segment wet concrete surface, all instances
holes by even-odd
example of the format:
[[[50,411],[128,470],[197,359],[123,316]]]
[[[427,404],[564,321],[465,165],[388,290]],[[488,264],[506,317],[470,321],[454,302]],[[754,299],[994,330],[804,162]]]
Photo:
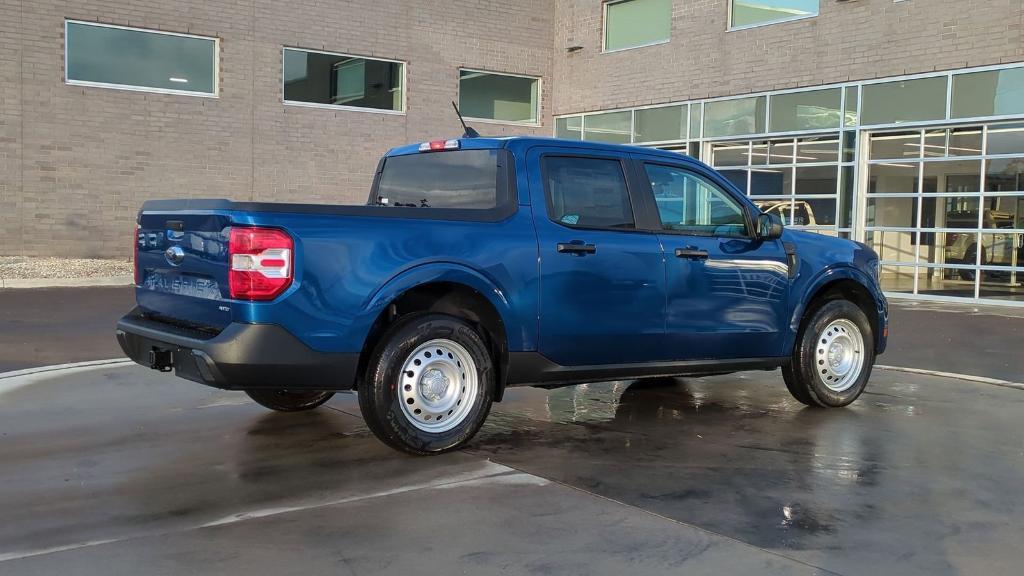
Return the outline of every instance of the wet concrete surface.
[[[87,287],[83,288],[20,289],[0,290],[0,372],[65,363],[124,357],[113,336],[114,326],[119,318],[134,307],[134,290],[129,287]]]
[[[386,449],[364,429],[353,394],[340,395],[315,413],[271,414],[237,393],[220,392],[131,365],[55,375],[22,387],[0,383],[0,574],[259,574],[536,573],[559,574],[1019,574],[1023,564],[1024,438],[1020,431],[1024,391],[895,372],[876,372],[868,392],[848,410],[810,410],[790,399],[777,372],[745,373],[711,378],[594,384],[556,390],[512,389],[468,449],[441,457],[414,458]]]
[[[973,375],[1024,383],[1024,358],[1020,352],[1024,336],[1024,308],[992,307],[945,303],[933,303],[892,299],[891,304],[891,334],[888,352],[878,359],[880,364]],[[115,322],[135,305],[132,287],[104,287],[25,290],[0,290],[0,372],[71,362],[112,358],[124,356],[113,336]]]

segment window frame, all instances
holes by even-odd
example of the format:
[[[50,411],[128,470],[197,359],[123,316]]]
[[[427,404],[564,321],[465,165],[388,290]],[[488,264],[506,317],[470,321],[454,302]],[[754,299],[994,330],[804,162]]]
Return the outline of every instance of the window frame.
[[[708,238],[756,239],[754,232],[753,210],[758,210],[747,201],[746,197],[738,194],[732,188],[731,183],[723,183],[720,179],[702,171],[661,159],[644,158],[637,161],[637,170],[644,177],[643,181],[646,194],[653,209],[657,225],[655,232],[682,236]],[[657,205],[656,197],[650,184],[646,169],[647,164],[673,169],[695,177],[710,184],[737,204],[743,215],[746,233],[739,235],[697,234],[692,231],[667,228],[662,220]]]
[[[607,48],[608,28],[609,21],[608,16],[608,9],[611,5],[629,2],[635,0],[605,0],[602,4],[601,50],[601,54],[607,54],[661,45],[671,42],[672,32],[672,26],[671,24],[672,14],[670,9],[669,22],[669,36],[665,39],[632,46],[611,49]]]
[[[65,85],[120,90],[135,92],[190,96],[205,98],[219,98],[220,92],[220,66],[221,38],[187,33],[183,33],[88,21],[65,18],[64,23],[64,46],[63,73]],[[213,54],[213,92],[158,88],[126,84],[121,84],[72,79],[68,75],[68,58],[70,50],[68,30],[70,24],[82,25],[100,28],[107,28],[162,35],[213,41],[214,45]]]
[[[538,157],[542,182],[546,218],[552,223],[561,227],[572,230],[582,230],[605,231],[625,233],[651,233],[649,225],[645,217],[646,209],[640,184],[636,180],[636,176],[631,159],[625,156],[553,151],[543,153]],[[549,169],[546,161],[550,158],[570,158],[575,159],[615,161],[619,163],[627,193],[627,198],[633,218],[633,228],[627,228],[592,226],[565,223],[554,218],[554,210],[549,182]]]
[[[461,86],[462,80],[462,73],[466,72],[496,76],[502,76],[531,79],[536,81],[537,91],[537,103],[534,120],[521,121],[501,120],[464,116],[465,120],[478,123],[538,127],[542,127],[543,87],[543,77],[524,74],[502,72],[464,67],[458,67],[457,90],[457,96],[456,101],[461,105],[462,90]]]
[[[734,10],[734,5],[737,0],[728,0],[727,7],[728,12],[727,17],[727,32],[746,30],[767,26],[790,22],[804,20],[820,16],[821,10],[821,0],[818,0],[818,8],[816,13],[779,19],[739,26],[733,26]]]
[[[408,74],[408,63],[402,60],[374,57],[315,49],[310,49],[296,46],[282,45],[281,52],[280,94],[282,105],[291,106],[335,110],[395,115],[405,115],[407,110],[408,88],[407,78]],[[285,78],[284,69],[285,53],[289,50],[310,53],[392,63],[401,65],[402,98],[400,110],[391,110],[376,108],[289,100],[285,98]]]

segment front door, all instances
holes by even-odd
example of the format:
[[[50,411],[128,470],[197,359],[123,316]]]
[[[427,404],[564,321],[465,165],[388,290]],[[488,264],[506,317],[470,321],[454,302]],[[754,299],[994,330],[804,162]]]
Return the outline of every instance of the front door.
[[[787,302],[790,288],[788,256],[781,240],[762,241],[755,238],[746,205],[726,189],[727,185],[714,172],[666,164],[642,162],[640,172],[650,184],[662,225],[659,235],[665,251],[667,285],[666,342],[676,360],[687,360],[772,357],[781,355],[787,320]]]
[[[530,174],[531,201],[539,244],[540,290],[539,349],[549,359],[564,366],[610,365],[654,360],[652,354],[662,348],[664,335],[665,289],[664,261],[657,234],[637,229],[631,197],[643,185],[630,175],[628,157],[611,153],[580,154],[578,149],[532,149],[528,161],[529,166],[541,165],[541,171]]]

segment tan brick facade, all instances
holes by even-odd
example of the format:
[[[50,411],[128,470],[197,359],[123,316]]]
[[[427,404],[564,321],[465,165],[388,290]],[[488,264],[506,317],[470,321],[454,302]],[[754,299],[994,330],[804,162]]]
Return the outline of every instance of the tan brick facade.
[[[819,17],[727,33],[727,0],[674,0],[671,42],[657,46],[601,55],[601,0],[523,0],[499,3],[482,0],[250,0],[110,0],[106,1],[0,0],[0,255],[125,256],[130,250],[131,225],[139,205],[148,198],[191,196],[283,201],[362,202],[379,155],[393,145],[456,134],[458,129],[448,102],[457,98],[460,66],[542,77],[542,127],[536,128],[491,124],[477,126],[487,134],[552,133],[551,115],[579,112],[1024,60],[1024,0],[822,0]],[[71,86],[63,83],[63,22],[68,18],[220,37],[220,96],[215,99]],[[407,61],[407,113],[400,115],[306,108],[281,104],[281,46],[292,46]],[[573,44],[584,48],[567,54]]]
[[[556,0],[553,113],[562,114],[773,90],[1024,60],[1024,0],[821,0],[818,17],[742,30],[728,31],[728,0],[674,0],[671,42],[663,45],[601,54],[602,0]],[[569,46],[583,46],[581,51],[566,53]]]
[[[290,201],[359,202],[364,201],[378,157],[390,147],[418,140],[457,135],[460,129],[448,102],[457,99],[459,67],[542,76],[543,127],[535,129],[495,124],[480,125],[486,134],[550,133],[551,4],[546,0],[496,3],[474,0],[401,1],[383,0],[324,1],[132,0],[100,1],[0,0],[0,255],[124,256],[130,253],[134,216],[144,199],[177,196]],[[216,99],[65,85],[63,78],[63,32],[66,18],[220,37],[220,96]],[[397,115],[284,106],[281,91],[281,50],[284,45],[407,61],[407,114]]]

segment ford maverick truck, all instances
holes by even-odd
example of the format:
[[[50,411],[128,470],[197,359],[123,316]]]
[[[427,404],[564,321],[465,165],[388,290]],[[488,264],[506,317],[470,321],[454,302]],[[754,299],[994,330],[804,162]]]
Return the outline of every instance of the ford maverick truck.
[[[337,391],[354,390],[367,425],[380,440],[397,449],[422,455],[452,450],[470,441],[508,386],[552,386],[625,379],[780,369],[794,399],[815,407],[844,407],[864,391],[875,359],[886,347],[888,310],[878,282],[877,253],[853,241],[785,228],[777,215],[762,212],[714,169],[678,153],[630,146],[531,137],[463,138],[396,147],[379,162],[366,206],[320,205],[184,199],[146,202],[138,217],[135,245],[137,307],[118,322],[116,334],[123,351],[139,364],[218,388],[243,391],[265,407],[281,411],[310,410],[324,403]]]

